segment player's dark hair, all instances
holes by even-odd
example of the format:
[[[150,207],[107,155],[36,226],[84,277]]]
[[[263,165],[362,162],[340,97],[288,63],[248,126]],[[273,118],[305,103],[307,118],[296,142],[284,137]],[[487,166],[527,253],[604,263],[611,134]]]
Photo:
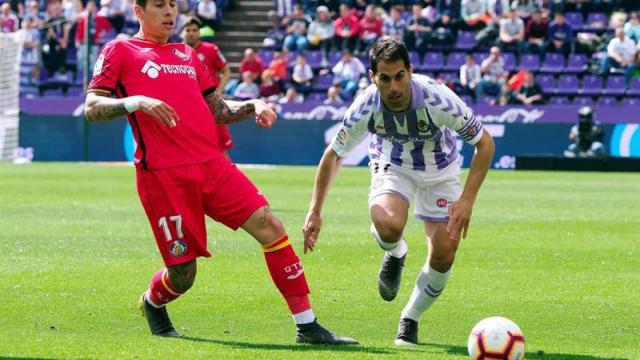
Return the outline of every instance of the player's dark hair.
[[[377,73],[377,66],[380,61],[391,63],[401,60],[403,61],[405,69],[409,70],[410,64],[408,50],[402,42],[394,39],[381,39],[374,43],[369,53],[370,68],[374,75]]]
[[[146,8],[147,0],[135,0],[135,5],[137,5],[143,8]]]
[[[199,28],[203,27],[202,26],[202,22],[196,17],[188,17],[185,22],[180,31],[183,31],[186,27],[191,25],[195,25]]]

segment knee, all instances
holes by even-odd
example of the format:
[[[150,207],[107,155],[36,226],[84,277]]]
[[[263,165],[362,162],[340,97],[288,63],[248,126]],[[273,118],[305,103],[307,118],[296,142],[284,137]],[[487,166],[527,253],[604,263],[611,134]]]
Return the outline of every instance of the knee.
[[[269,206],[265,206],[260,210],[260,214],[258,218],[258,224],[261,233],[265,234],[269,238],[274,239],[281,236],[285,233],[284,225],[280,220],[271,210]]]
[[[195,260],[190,262],[169,267],[168,270],[169,280],[178,292],[183,293],[187,291],[192,287],[195,280],[197,269]]]
[[[439,272],[445,272],[449,270],[452,266],[455,258],[455,252],[452,248],[451,250],[431,254],[429,262],[430,266],[435,270]]]
[[[399,224],[388,221],[376,221],[374,218],[374,225],[382,241],[389,243],[394,243],[398,241],[402,238],[404,227]]]

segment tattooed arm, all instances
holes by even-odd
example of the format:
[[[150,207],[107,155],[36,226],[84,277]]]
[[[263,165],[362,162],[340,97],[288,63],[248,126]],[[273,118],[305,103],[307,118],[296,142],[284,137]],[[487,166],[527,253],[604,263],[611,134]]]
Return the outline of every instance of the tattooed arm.
[[[277,116],[271,107],[263,101],[257,99],[241,102],[237,101],[225,100],[216,92],[212,92],[204,97],[215,119],[218,124],[232,124],[255,117],[256,121],[260,126],[268,128],[275,123]]]
[[[130,113],[140,110],[156,119],[161,126],[174,127],[179,120],[179,116],[172,107],[160,100],[143,96],[135,96],[119,99],[113,98],[108,94],[93,92],[88,92],[85,102],[85,115],[88,121],[104,121],[108,120],[119,119]]]

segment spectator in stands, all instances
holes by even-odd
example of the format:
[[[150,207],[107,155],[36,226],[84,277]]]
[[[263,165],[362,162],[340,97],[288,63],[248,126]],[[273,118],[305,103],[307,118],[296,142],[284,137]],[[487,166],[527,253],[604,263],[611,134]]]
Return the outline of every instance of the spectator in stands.
[[[8,0],[10,1],[5,1],[3,2],[8,2],[10,5],[11,10],[19,19],[23,19],[25,16],[25,0]]]
[[[0,31],[6,33],[11,33],[17,31],[19,23],[19,19],[12,11],[9,3],[3,3],[0,7]]]
[[[409,51],[417,51],[422,56],[425,54],[431,41],[432,29],[431,24],[426,18],[422,17],[422,9],[421,5],[415,4],[412,7],[412,14],[405,32],[405,39],[404,41]]]
[[[625,77],[627,84],[629,84],[633,73],[635,60],[637,49],[635,43],[629,38],[625,36],[625,31],[621,28],[617,28],[615,31],[615,36],[609,43],[607,49],[607,56],[603,61],[600,68],[600,74],[603,76],[607,76],[612,68],[619,68],[624,69]]]
[[[44,22],[43,20],[44,18],[42,13],[40,10],[39,4],[37,0],[30,0],[27,4],[26,12],[23,18],[29,18],[33,20],[32,26],[37,28],[42,26]]]
[[[39,79],[41,58],[40,60],[40,31],[33,27],[33,19],[26,16],[22,23],[22,28],[24,32],[24,40],[22,54],[22,62],[25,63],[34,64],[33,65],[29,80],[30,83],[36,83]]]
[[[85,23],[87,20],[87,14],[94,14],[94,18],[93,25],[94,25],[92,41],[90,48],[90,58],[89,62],[90,66],[87,70],[92,69],[93,65],[96,61],[98,50],[101,44],[100,43],[104,35],[111,30],[111,24],[108,19],[96,11],[96,4],[94,0],[89,0],[85,9],[80,16],[76,30],[75,44],[77,51],[77,65],[76,65],[78,73],[82,74],[85,60],[83,46],[85,42]]]
[[[404,33],[406,28],[406,24],[405,20],[401,17],[401,12],[398,7],[392,7],[390,11],[390,15],[388,19],[384,22],[383,31],[383,35],[403,42],[404,37]]]
[[[436,21],[433,25],[433,34],[431,34],[431,44],[443,45],[445,46],[455,44],[456,40],[458,36],[458,23],[451,20],[451,15],[448,10],[444,10],[442,14]]]
[[[258,86],[254,83],[253,79],[253,75],[250,71],[246,71],[242,73],[242,82],[237,85],[233,94],[234,97],[239,100],[245,100],[256,99],[260,97],[260,90]]]
[[[423,0],[422,2],[418,2],[419,5],[422,5],[421,16],[429,21],[430,25],[436,22],[439,17],[439,12],[435,4],[435,0]]]
[[[578,113],[579,119],[578,124],[574,125],[570,130],[569,139],[572,143],[564,152],[564,156],[569,158],[580,157],[602,157],[607,155],[603,143],[604,132],[599,122],[593,120],[593,111],[590,107],[586,106],[579,109]]]
[[[533,11],[540,10],[536,0],[514,0],[511,5],[511,11],[515,12],[517,16],[525,21],[529,20],[531,18]]]
[[[281,46],[283,44],[286,33],[286,28],[285,24],[283,24],[276,11],[272,10],[267,13],[267,16],[272,26],[267,30],[267,33],[263,42],[263,48],[273,48]]]
[[[546,40],[548,37],[549,26],[546,18],[543,18],[540,10],[534,10],[527,24],[525,34],[526,32],[527,42],[526,46],[527,52],[538,54],[541,61],[544,59],[545,49],[547,45]]]
[[[525,33],[523,20],[518,17],[515,11],[506,11],[506,18],[500,19],[499,39],[498,44],[502,51],[512,50],[516,52],[519,59],[521,55],[524,43],[524,35]]]
[[[261,82],[259,88],[260,97],[267,101],[276,101],[281,95],[282,90],[279,82],[274,80],[273,72],[267,69],[262,73],[261,78]]]
[[[488,0],[462,0],[461,7],[461,17],[468,30],[478,30],[488,25],[492,20],[490,15],[488,11]]]
[[[544,95],[540,86],[535,82],[535,78],[533,73],[527,71],[524,82],[513,96],[509,101],[510,103],[529,106],[532,105],[540,105],[545,103]]]
[[[569,54],[571,49],[571,44],[573,33],[571,26],[565,22],[565,15],[561,12],[557,12],[554,17],[554,21],[549,25],[549,43],[547,47],[547,52],[562,52],[566,58]]]
[[[290,16],[294,11],[294,0],[275,0],[276,4],[277,13],[279,17],[284,18]]]
[[[476,95],[476,90],[479,83],[482,79],[480,65],[476,64],[474,58],[471,53],[466,55],[466,62],[461,66],[460,71],[460,84],[464,93],[471,94],[475,99]]]
[[[484,59],[481,65],[481,69],[483,77],[476,87],[476,101],[479,101],[482,96],[487,92],[493,95],[502,96],[502,91],[507,78],[508,74],[504,69],[504,60],[498,47],[492,47],[488,58]]]
[[[339,82],[347,98],[353,97],[358,87],[358,82],[361,76],[365,74],[366,70],[362,62],[356,57],[354,57],[350,51],[346,50],[343,53],[342,59],[333,67],[332,71],[334,75],[334,80]]]
[[[288,74],[287,70],[289,61],[289,51],[285,48],[280,51],[276,51],[275,55],[273,59],[268,66],[268,69],[272,71],[274,76],[274,79],[281,82],[281,86],[283,85],[283,81],[288,78]]]
[[[302,103],[304,100],[303,96],[297,93],[296,89],[293,87],[291,87],[287,89],[285,96],[279,99],[278,103],[282,104],[293,103]]]
[[[101,0],[101,7],[106,10],[105,16],[108,18],[112,26],[116,33],[121,33],[124,26],[125,20],[125,13],[127,10],[127,0]]]
[[[63,0],[62,4],[63,14],[65,19],[70,26],[74,25],[77,21],[79,15],[82,11],[82,2],[78,0]]]
[[[241,62],[239,70],[241,74],[248,72],[250,73],[253,81],[255,82],[259,80],[261,75],[265,68],[263,61],[251,48],[247,48],[244,52],[244,56]]]
[[[352,14],[349,6],[344,3],[340,5],[340,17],[334,21],[335,39],[336,47],[340,50],[348,49],[352,53],[355,49],[355,48],[359,33],[359,22],[356,16]]]
[[[304,54],[300,53],[296,59],[296,63],[293,68],[292,75],[292,82],[297,91],[305,96],[309,93],[311,89],[311,85],[314,75],[311,66],[306,62],[306,58]]]
[[[340,92],[339,88],[335,86],[331,86],[327,91],[327,97],[323,102],[323,104],[328,105],[339,105],[344,103],[344,100],[339,96]]]
[[[320,48],[322,55],[322,61],[321,65],[325,68],[328,64],[328,55],[332,44],[335,31],[333,26],[328,8],[325,6],[319,6],[316,11],[316,16],[315,20],[311,22],[307,34],[307,39],[312,48]]]
[[[357,49],[361,54],[367,54],[372,45],[382,35],[383,21],[379,18],[374,5],[371,4],[366,6],[364,15],[359,24],[360,30]]]
[[[196,15],[203,25],[211,27],[213,29],[218,29],[218,22],[217,15],[218,11],[217,6],[214,0],[198,0]]]
[[[625,23],[624,28],[625,35],[635,42],[636,44],[640,44],[640,21],[639,16],[637,12],[631,12],[629,15],[629,20]]]
[[[289,18],[286,28],[286,34],[283,46],[290,51],[297,51],[302,52],[307,48],[308,42],[306,37],[307,33],[307,29],[309,25],[309,21],[304,13],[301,5],[297,4],[294,7],[294,13]]]

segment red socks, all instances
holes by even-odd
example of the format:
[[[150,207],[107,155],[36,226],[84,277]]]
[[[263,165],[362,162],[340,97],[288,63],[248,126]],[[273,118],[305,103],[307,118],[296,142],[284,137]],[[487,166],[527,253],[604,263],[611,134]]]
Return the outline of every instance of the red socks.
[[[283,237],[266,245],[262,245],[267,266],[273,281],[285,299],[292,314],[297,314],[311,309],[308,295],[309,290],[302,266],[299,259],[290,243],[286,234]]]
[[[151,281],[150,287],[147,293],[146,297],[149,302],[156,307],[160,307],[176,299],[181,295],[170,283],[167,269],[164,268],[156,272]]]

